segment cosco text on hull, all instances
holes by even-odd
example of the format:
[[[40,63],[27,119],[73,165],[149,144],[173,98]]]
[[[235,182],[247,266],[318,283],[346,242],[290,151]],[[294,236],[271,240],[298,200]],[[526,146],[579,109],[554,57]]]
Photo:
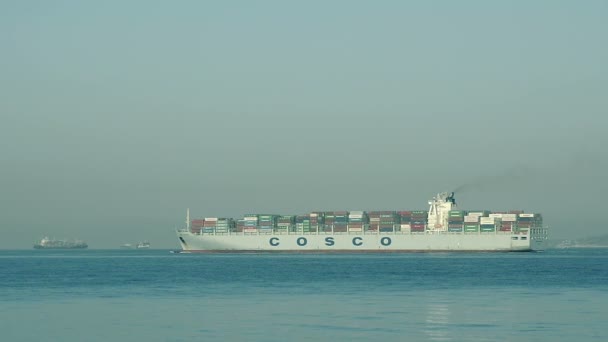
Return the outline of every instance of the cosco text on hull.
[[[365,242],[364,237],[354,236],[350,241],[353,247],[357,247],[364,246]],[[305,237],[299,237],[294,240],[298,246],[303,247],[307,246],[309,240]],[[268,240],[269,246],[276,247],[280,246],[281,242],[281,239],[277,237],[273,237]],[[392,243],[392,239],[389,237],[383,237],[379,239],[379,243],[383,246],[390,246]],[[330,247],[335,246],[336,243],[334,237],[326,237],[324,240],[324,245]]]

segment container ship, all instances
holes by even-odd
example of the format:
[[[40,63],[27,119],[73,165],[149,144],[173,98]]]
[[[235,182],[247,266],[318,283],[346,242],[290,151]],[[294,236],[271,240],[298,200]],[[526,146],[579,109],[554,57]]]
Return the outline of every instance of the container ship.
[[[52,239],[45,237],[35,244],[34,245],[34,249],[85,249],[89,247],[86,242],[79,240],[60,240]]]
[[[485,210],[464,211],[458,209],[453,193],[441,193],[429,200],[429,210],[391,211],[321,211],[300,215],[247,214],[241,219],[211,217],[191,220],[187,210],[186,227],[175,230],[183,253],[228,253],[275,252],[296,253],[300,252],[319,253],[379,253],[402,252],[472,252],[476,251],[497,252],[539,251],[544,249],[548,234],[548,227],[544,226],[541,214],[515,210],[500,212]]]
[[[139,242],[136,246],[137,249],[150,249],[150,243],[147,241],[142,241],[144,242]]]

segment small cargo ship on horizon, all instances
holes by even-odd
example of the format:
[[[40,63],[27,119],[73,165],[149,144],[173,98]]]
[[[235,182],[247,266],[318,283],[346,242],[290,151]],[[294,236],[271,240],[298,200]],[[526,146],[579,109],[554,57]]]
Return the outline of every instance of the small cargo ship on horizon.
[[[126,243],[120,246],[121,249],[150,249],[150,243],[147,241],[143,241],[136,244]]]
[[[63,240],[53,239],[45,237],[38,242],[38,243],[34,244],[33,248],[36,249],[84,249],[88,248],[88,244],[81,240]]]
[[[149,249],[150,247],[150,243],[147,241],[142,241],[144,242],[139,242],[136,247],[136,249]]]

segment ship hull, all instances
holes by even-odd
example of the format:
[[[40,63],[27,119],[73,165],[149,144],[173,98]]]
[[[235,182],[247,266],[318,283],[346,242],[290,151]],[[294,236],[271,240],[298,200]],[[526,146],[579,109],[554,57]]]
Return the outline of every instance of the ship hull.
[[[368,234],[255,234],[234,233],[218,235],[208,234],[197,235],[187,231],[178,231],[177,233],[183,252],[200,253],[356,253],[456,252],[526,252],[544,249],[538,242],[526,235],[503,233],[450,234],[444,233],[400,234],[396,233]]]

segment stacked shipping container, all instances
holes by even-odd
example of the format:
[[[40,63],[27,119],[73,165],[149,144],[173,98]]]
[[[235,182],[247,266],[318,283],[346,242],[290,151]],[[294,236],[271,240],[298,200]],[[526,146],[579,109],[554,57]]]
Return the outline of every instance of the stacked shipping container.
[[[420,210],[416,211],[342,211],[314,212],[307,215],[297,215],[248,214],[236,221],[230,218],[207,217],[203,219],[191,219],[190,231],[195,234],[239,232],[250,233],[295,232],[305,233],[314,232],[393,232],[398,231],[418,233],[425,232],[427,224],[428,211]],[[471,233],[500,231],[505,232],[524,232],[533,227],[542,227],[542,216],[538,214],[525,213],[518,211],[500,212],[451,210],[449,214],[447,231]]]
[[[411,228],[411,232],[425,232],[426,227],[428,220],[428,211],[420,210],[416,210],[418,211],[412,211],[411,214],[411,222],[410,224]]]
[[[400,223],[399,215],[394,211],[370,211],[368,217],[369,215],[369,231],[389,232],[393,232]]]
[[[362,232],[364,231],[364,227],[367,223],[368,222],[368,218],[367,214],[363,211],[350,211],[348,217],[348,231],[351,232]]]
[[[195,219],[191,221],[190,230],[193,234],[210,233],[227,233],[235,230],[235,226],[233,218],[215,218],[209,217],[202,219]]]
[[[293,232],[295,229],[295,220],[296,216],[292,215],[286,216],[288,215],[283,215],[285,216],[279,216],[276,220],[276,225],[275,230],[278,232]]]
[[[532,227],[542,226],[542,217],[540,214],[522,213],[517,215],[516,227],[517,231],[522,232],[528,231]]]
[[[448,221],[448,231],[451,232],[462,232],[463,230],[465,211],[457,210],[452,210],[449,212]]]
[[[471,211],[466,215],[464,216],[463,221],[463,228],[464,232],[469,233],[475,233],[479,232],[480,228],[480,217],[487,216],[485,215],[487,214],[482,211]]]
[[[410,232],[411,230],[411,224],[412,212],[410,211],[400,211],[396,213],[399,215],[400,226],[399,230],[403,232]]]
[[[513,226],[517,219],[517,214],[509,212],[509,213],[502,214],[500,227],[499,230],[502,231],[506,232],[510,232],[514,230]]]

